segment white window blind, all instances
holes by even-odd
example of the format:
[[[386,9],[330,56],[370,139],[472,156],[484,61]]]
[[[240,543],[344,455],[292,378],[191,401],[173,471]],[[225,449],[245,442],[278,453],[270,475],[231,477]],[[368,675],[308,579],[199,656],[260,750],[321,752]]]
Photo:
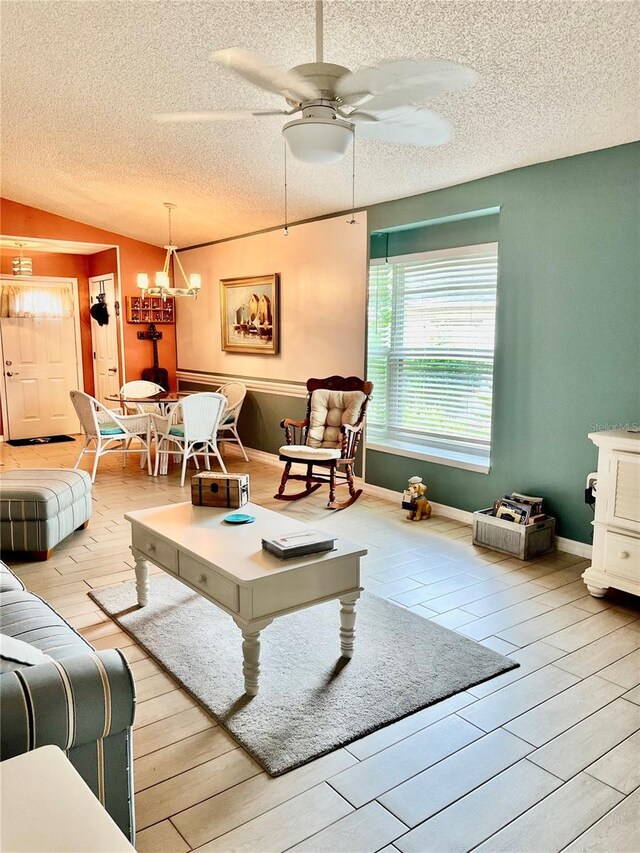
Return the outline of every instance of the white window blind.
[[[393,258],[388,262],[376,259],[370,265],[368,335],[368,377],[374,384],[374,394],[368,410],[368,437],[375,442],[432,447],[442,453],[448,450],[489,462],[491,431],[498,247],[496,243]]]

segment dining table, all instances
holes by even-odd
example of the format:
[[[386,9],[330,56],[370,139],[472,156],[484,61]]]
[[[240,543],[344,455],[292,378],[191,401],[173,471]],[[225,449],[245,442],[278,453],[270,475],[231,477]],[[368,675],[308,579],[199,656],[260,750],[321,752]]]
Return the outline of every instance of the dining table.
[[[189,392],[164,392],[153,395],[143,397],[119,393],[108,395],[103,399],[111,403],[118,403],[123,406],[126,404],[157,404],[161,414],[165,414],[167,410],[185,396]]]

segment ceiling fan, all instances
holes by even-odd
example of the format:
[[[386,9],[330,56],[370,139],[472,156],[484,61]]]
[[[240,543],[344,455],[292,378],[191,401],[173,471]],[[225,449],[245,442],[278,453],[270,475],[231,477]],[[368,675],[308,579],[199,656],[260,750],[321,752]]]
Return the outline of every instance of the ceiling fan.
[[[270,64],[252,52],[241,48],[230,48],[214,51],[212,59],[262,89],[283,96],[291,108],[287,110],[222,110],[157,114],[153,117],[160,122],[202,122],[232,120],[272,115],[301,116],[285,124],[282,131],[292,155],[303,162],[325,164],[339,161],[345,155],[357,129],[358,134],[387,142],[425,146],[439,146],[451,139],[451,126],[445,119],[419,104],[437,95],[467,88],[476,82],[478,75],[472,68],[448,60],[417,58],[396,59],[353,72],[344,66],[323,62],[323,0],[316,0],[316,61],[287,70]]]

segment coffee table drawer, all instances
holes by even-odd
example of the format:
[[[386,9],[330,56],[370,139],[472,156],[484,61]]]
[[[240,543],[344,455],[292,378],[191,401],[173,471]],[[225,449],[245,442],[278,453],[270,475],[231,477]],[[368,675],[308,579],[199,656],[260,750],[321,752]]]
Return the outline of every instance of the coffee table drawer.
[[[239,589],[237,585],[216,573],[209,567],[181,553],[179,565],[179,574],[194,587],[202,592],[205,596],[214,600],[233,612],[239,612]]]
[[[174,573],[178,572],[178,553],[177,548],[164,542],[164,541],[157,539],[141,530],[134,529],[132,533],[132,544],[134,548],[140,551],[154,563]]]

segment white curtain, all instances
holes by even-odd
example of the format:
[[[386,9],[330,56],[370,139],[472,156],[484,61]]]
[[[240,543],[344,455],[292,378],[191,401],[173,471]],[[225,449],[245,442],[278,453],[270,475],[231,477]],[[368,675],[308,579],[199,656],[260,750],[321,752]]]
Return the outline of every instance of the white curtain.
[[[71,287],[47,287],[34,285],[12,284],[3,284],[0,294],[0,318],[64,318],[73,317],[74,307]]]

